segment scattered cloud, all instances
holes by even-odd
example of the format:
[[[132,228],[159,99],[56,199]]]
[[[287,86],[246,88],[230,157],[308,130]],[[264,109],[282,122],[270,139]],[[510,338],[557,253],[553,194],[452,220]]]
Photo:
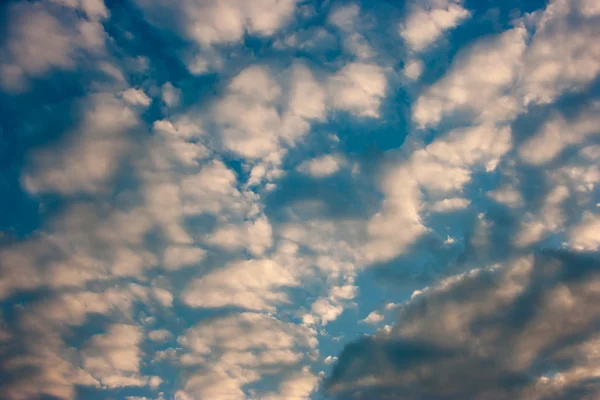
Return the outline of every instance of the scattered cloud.
[[[8,26],[7,39],[3,44],[3,52],[6,56],[0,61],[0,86],[11,92],[20,92],[26,90],[30,79],[44,75],[54,69],[74,70],[80,62],[82,52],[87,52],[88,57],[100,56],[104,51],[105,34],[101,20],[109,15],[103,2],[52,2],[16,3],[7,7],[7,17],[11,22]],[[82,11],[87,18],[81,18],[77,15]]]
[[[414,4],[406,20],[401,23],[399,29],[400,36],[404,39],[408,46],[414,51],[421,51],[440,37],[446,31],[453,28],[470,16],[470,12],[464,8],[460,0],[435,0]]]
[[[348,64],[329,79],[328,86],[328,91],[332,105],[335,108],[347,111],[358,116],[375,118],[379,117],[379,108],[386,91],[387,81],[383,70],[379,65],[356,62]]]
[[[360,321],[369,324],[376,325],[384,320],[384,316],[377,312],[378,311],[374,311],[368,314],[366,318]]]
[[[297,170],[303,173],[316,178],[321,178],[330,176],[336,173],[340,170],[341,166],[344,162],[344,160],[334,155],[325,155],[325,156],[314,158],[314,159],[305,161],[298,166]]]
[[[208,0],[109,2],[101,0],[48,0],[10,3],[0,9],[5,34],[0,45],[0,341],[0,393],[8,400],[40,398],[216,399],[419,398],[528,399],[597,398],[598,286],[600,155],[598,109],[600,9],[593,0],[551,0],[547,4],[497,5],[451,0],[412,2],[311,2],[291,0]]]

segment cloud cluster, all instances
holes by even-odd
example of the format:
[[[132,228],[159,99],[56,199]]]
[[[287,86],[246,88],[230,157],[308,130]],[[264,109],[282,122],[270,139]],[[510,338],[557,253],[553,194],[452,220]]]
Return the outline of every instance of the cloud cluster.
[[[11,92],[20,92],[28,88],[28,81],[52,71],[53,69],[74,70],[85,58],[81,57],[82,52],[89,57],[101,57],[104,52],[106,36],[101,21],[110,14],[102,1],[89,0],[78,2],[58,1],[52,2],[20,3],[9,6],[7,18],[12,21],[8,27],[7,38],[3,45],[0,61],[0,84],[2,88]]]
[[[462,6],[462,1],[456,0],[431,0],[433,1],[417,2],[412,5],[412,9],[405,21],[400,24],[399,29],[400,36],[404,39],[409,47],[414,51],[418,52],[423,50],[438,39],[446,31],[453,28],[470,16],[470,12]]]
[[[402,7],[362,1],[348,3],[283,0],[210,0],[106,2],[99,0],[42,0],[7,4],[0,9],[7,33],[0,43],[0,186],[8,189],[0,204],[11,209],[0,216],[0,397],[15,400],[36,398],[217,399],[307,400],[329,394],[335,398],[422,398],[525,399],[592,398],[598,394],[598,310],[600,230],[598,96],[600,8],[591,0],[555,0],[531,13],[489,8],[456,0],[413,1]],[[495,27],[488,34],[478,37],[483,25]]]
[[[203,367],[191,373],[182,390],[176,394],[176,398],[186,399],[197,398],[218,398],[247,399],[242,387],[261,378],[262,374],[283,374],[288,376],[282,380],[278,394],[267,398],[282,398],[296,399],[305,398],[313,389],[317,380],[306,371],[290,374],[289,366],[299,363],[317,344],[313,331],[304,327],[280,321],[270,316],[250,312],[237,315],[232,315],[202,322],[191,328],[178,341],[189,350],[181,359],[182,364],[193,369],[195,365],[203,365]]]

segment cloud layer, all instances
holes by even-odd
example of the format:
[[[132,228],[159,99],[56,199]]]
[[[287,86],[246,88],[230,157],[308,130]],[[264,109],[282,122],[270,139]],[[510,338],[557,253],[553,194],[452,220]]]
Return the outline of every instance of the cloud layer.
[[[203,399],[549,399],[598,397],[600,262],[599,126],[600,8],[591,0],[560,0],[496,5],[454,0],[391,2],[321,2],[286,0],[167,0],[40,0],[8,2],[0,7],[4,35],[0,42],[0,335],[0,397],[7,400],[60,399],[196,400]]]

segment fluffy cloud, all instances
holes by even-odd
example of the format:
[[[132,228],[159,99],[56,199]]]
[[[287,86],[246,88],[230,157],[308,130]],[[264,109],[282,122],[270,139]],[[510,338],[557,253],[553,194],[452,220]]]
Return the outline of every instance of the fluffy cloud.
[[[139,346],[142,336],[140,329],[136,326],[121,324],[117,324],[109,327],[106,333],[94,335],[83,348],[82,353],[83,367],[103,385],[111,388],[125,386],[139,386],[144,385],[148,382],[139,376],[139,367],[141,356]]]
[[[145,16],[149,22],[160,28],[167,29],[196,44],[196,48],[189,50],[183,57],[190,72],[194,74],[202,74],[213,70],[217,70],[223,67],[222,55],[217,47],[225,45],[233,45],[243,40],[246,34],[261,37],[271,36],[284,27],[286,23],[292,19],[296,6],[297,0],[261,0],[248,2],[241,0],[228,0],[224,1],[216,0],[203,1],[187,0],[180,2],[176,5],[166,0],[136,0],[137,5],[141,8]],[[223,56],[230,57],[229,53]]]
[[[560,115],[555,115],[546,121],[538,133],[530,139],[523,143],[519,149],[519,153],[522,159],[532,164],[539,165],[550,161],[559,155],[563,151],[571,146],[580,144],[590,137],[599,134],[598,128],[600,121],[598,114],[600,107],[600,103],[595,103],[587,106],[578,116],[569,121]]]
[[[597,21],[600,14],[596,6],[591,6],[592,2],[586,0],[582,1],[554,0],[539,17],[536,24],[534,35],[525,57],[524,85],[526,102],[548,103],[555,99],[561,92],[580,89],[593,80],[600,71],[600,48],[596,39],[600,36],[600,32]]]
[[[338,172],[341,166],[345,161],[338,156],[332,155],[326,155],[314,159],[305,161],[298,166],[297,169],[298,171],[313,177],[320,178],[330,176]]]
[[[8,23],[0,57],[2,118],[7,122],[0,132],[5,212],[1,216],[0,254],[0,392],[10,400],[46,397],[75,399],[81,388],[97,396],[187,400],[205,398],[306,400],[315,397],[323,375],[333,367],[328,389],[339,398],[583,398],[597,394],[596,332],[599,159],[597,122],[595,50],[590,44],[597,35],[598,7],[590,0],[552,1],[546,9],[524,14],[469,9],[466,2],[438,0],[409,4],[404,8],[361,2],[338,4],[286,1],[138,0],[136,10],[98,0],[51,0],[9,5],[0,9]],[[487,17],[498,20],[491,35],[436,48],[435,43],[472,14],[481,19],[461,29],[459,41]],[[381,329],[338,352],[354,332]],[[397,326],[383,325],[395,311],[400,318]],[[23,29],[22,19],[36,21],[38,29]],[[399,28],[397,11],[406,13]],[[372,302],[389,305],[374,311]]]
[[[317,387],[319,379],[310,372],[308,368],[304,368],[298,373],[293,374],[280,384],[278,392],[275,394],[269,394],[262,398],[272,400],[305,400],[310,399],[310,395],[314,392]]]
[[[422,215],[425,210],[425,203],[423,199],[423,190],[430,198],[443,197],[449,194],[460,192],[471,179],[471,168],[483,168],[487,171],[494,171],[502,156],[511,149],[511,133],[509,127],[499,128],[493,125],[483,125],[451,131],[446,137],[442,137],[422,149],[414,151],[408,159],[390,166],[380,183],[381,190],[385,197],[380,211],[371,218],[367,227],[367,231],[370,237],[365,247],[365,255],[370,261],[388,260],[400,254],[418,238],[429,231],[422,221]],[[468,204],[461,200],[442,198],[432,205],[434,212],[463,208]],[[397,226],[403,226],[403,230],[398,230]]]
[[[134,305],[149,301],[148,291],[144,287],[137,285],[125,285],[101,291],[80,291],[60,294],[48,297],[43,302],[35,304],[15,315],[16,321],[9,327],[17,339],[13,343],[15,351],[3,355],[3,362],[0,366],[3,376],[0,380],[0,390],[10,399],[35,398],[41,396],[53,396],[61,398],[75,398],[75,385],[82,385],[91,387],[132,385],[137,386],[149,384],[152,380],[139,374],[137,363],[141,356],[137,346],[140,338],[138,328],[129,325],[115,324],[106,333],[90,338],[87,348],[75,349],[67,345],[66,339],[73,334],[72,328],[83,326],[91,315],[103,316],[114,321],[131,320]],[[29,371],[28,375],[23,375],[23,371]],[[22,376],[29,376],[26,381]],[[90,361],[86,366],[84,360]]]
[[[335,286],[331,288],[328,296],[317,299],[311,306],[311,313],[303,315],[303,323],[310,326],[316,324],[326,325],[329,322],[336,320],[342,313],[349,300],[352,300],[357,294],[358,288],[351,283],[347,283],[341,286]]]
[[[199,248],[173,245],[164,250],[163,261],[165,268],[174,269],[193,265],[202,261],[205,256],[205,250]]]
[[[255,256],[260,256],[273,245],[272,229],[267,219],[263,217],[260,217],[255,220],[242,225],[228,225],[218,228],[209,238],[209,243],[216,245],[228,250],[233,251],[247,249]]]
[[[49,221],[43,232],[17,244],[0,249],[2,276],[0,280],[0,297],[6,297],[19,290],[31,290],[44,286],[52,288],[80,287],[91,281],[103,281],[118,277],[141,277],[146,270],[157,264],[156,257],[143,247],[144,235],[152,225],[145,213],[140,210],[133,210],[126,212],[100,210],[88,204],[75,204]],[[100,252],[99,247],[106,251]]]
[[[289,100],[286,108],[282,95],[284,90],[268,68],[261,66],[252,66],[245,69],[230,82],[227,95],[215,106],[213,113],[216,121],[222,128],[221,134],[225,148],[249,159],[264,158],[274,153],[279,153],[281,145],[287,143],[291,144],[300,137],[307,133],[309,120],[323,118],[325,94],[318,85],[309,69],[297,64],[289,72],[290,77]],[[277,110],[285,106],[283,113]]]
[[[430,0],[432,1],[417,2],[411,7],[408,15],[405,20],[400,24],[399,29],[400,36],[404,39],[410,49],[418,52],[424,49],[440,37],[446,31],[456,26],[464,20],[469,17],[471,13],[462,6],[462,1],[458,0]]]
[[[360,60],[367,60],[373,57],[374,53],[365,36],[361,33],[363,26],[360,15],[361,13],[360,6],[356,4],[349,5],[335,8],[328,17],[328,22],[338,29],[342,38],[343,46],[348,53],[353,55]]]
[[[104,52],[105,31],[98,20],[107,17],[108,13],[103,1],[61,2],[57,1],[61,6],[56,7],[50,2],[22,3],[10,6],[7,18],[10,22],[8,26],[7,40],[2,50],[5,55],[0,61],[0,86],[12,92],[20,92],[27,88],[29,79],[42,76],[54,69],[74,70],[81,59],[80,54],[87,52],[89,57]],[[80,18],[76,11],[82,10],[88,18]]]
[[[199,364],[205,367],[191,374],[185,383],[183,390],[175,396],[183,399],[201,397],[241,399],[247,398],[242,388],[246,384],[259,380],[263,372],[273,374],[295,365],[304,357],[304,352],[310,351],[317,345],[312,331],[304,327],[280,321],[267,315],[255,313],[243,313],[230,315],[202,322],[191,328],[178,340],[188,351],[181,359],[182,363],[193,365]],[[300,369],[281,380],[281,395],[286,393],[294,398],[302,398],[309,395],[315,385],[316,379],[308,370]],[[309,388],[308,382],[312,382]]]
[[[118,167],[118,163],[129,147],[130,142],[127,137],[127,132],[138,124],[138,112],[134,105],[148,106],[147,98],[143,92],[132,92],[124,91],[121,99],[113,94],[101,94],[93,96],[85,102],[83,121],[73,134],[73,138],[59,148],[40,150],[31,159],[31,167],[23,179],[23,183],[29,192],[36,193],[53,191],[63,194],[71,194],[79,192],[94,192],[106,189],[106,185]]]
[[[443,117],[459,112],[472,113],[476,119],[491,119],[495,121],[500,121],[513,118],[519,108],[519,101],[513,96],[507,94],[518,76],[522,55],[526,47],[525,39],[527,32],[524,27],[516,27],[503,33],[497,37],[482,40],[455,58],[451,70],[432,86],[425,91],[417,100],[413,110],[413,119],[420,126],[424,127],[437,125]]]
[[[516,188],[508,184],[489,192],[488,191],[488,196],[498,202],[506,205],[509,207],[515,208],[521,206],[523,203],[522,195]]]
[[[277,291],[279,288],[297,286],[298,281],[293,272],[271,260],[250,260],[236,262],[223,268],[207,274],[191,283],[182,295],[183,301],[192,306],[199,307],[220,307],[232,305],[252,310],[265,310],[270,311],[274,310],[274,305],[280,303],[288,301],[285,293]]]
[[[434,203],[430,207],[431,212],[446,212],[463,209],[469,206],[470,202],[469,200],[462,198],[450,198],[446,199],[440,200]]]
[[[280,28],[292,14],[296,5],[294,0],[275,1],[271,0],[262,0],[250,3],[238,0],[216,1],[212,0],[200,2],[187,0],[174,7],[170,2],[162,0],[137,0],[138,5],[142,8],[152,22],[161,26],[166,25],[170,28],[179,31],[188,38],[195,41],[202,46],[239,41],[246,32],[258,35],[270,35]],[[160,18],[165,15],[170,18]]]
[[[330,78],[328,83],[330,100],[333,107],[346,111],[361,117],[379,117],[379,108],[382,100],[386,92],[387,84],[386,78],[383,70],[379,65],[356,62],[348,64]]]
[[[578,250],[594,251],[600,249],[600,218],[596,215],[586,214],[580,223],[573,227],[569,233],[569,245]]]
[[[327,364],[332,364],[339,359],[335,356],[328,356],[324,359],[324,363]]]
[[[414,59],[410,59],[406,61],[404,68],[404,75],[411,80],[415,80],[419,78],[424,69],[424,65],[422,61]]]
[[[385,317],[376,311],[373,311],[362,320],[362,322],[369,324],[375,325],[383,321]]]

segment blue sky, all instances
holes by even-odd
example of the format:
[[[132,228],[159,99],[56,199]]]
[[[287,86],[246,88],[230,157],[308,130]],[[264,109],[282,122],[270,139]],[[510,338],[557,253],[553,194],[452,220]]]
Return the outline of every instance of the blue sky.
[[[0,398],[10,400],[49,399],[203,400],[398,399],[592,399],[600,396],[600,308],[600,191],[600,5],[594,0],[513,1],[451,0],[385,1],[231,0],[40,0],[3,2],[0,11]]]

